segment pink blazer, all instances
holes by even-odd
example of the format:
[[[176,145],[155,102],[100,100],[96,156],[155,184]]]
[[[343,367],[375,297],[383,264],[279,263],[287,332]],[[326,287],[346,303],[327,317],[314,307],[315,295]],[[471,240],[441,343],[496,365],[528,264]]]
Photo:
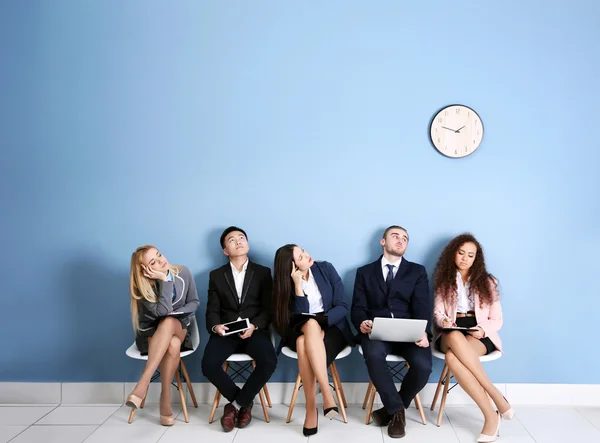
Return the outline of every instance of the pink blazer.
[[[483,329],[485,337],[489,337],[492,342],[499,351],[503,352],[501,346],[501,341],[498,332],[501,328],[503,323],[502,314],[502,310],[498,295],[496,284],[490,282],[492,289],[492,293],[495,300],[491,306],[485,304],[480,308],[478,292],[474,294],[474,302],[477,325]],[[434,343],[441,335],[442,322],[444,314],[454,322],[456,321],[457,307],[458,300],[445,302],[440,292],[436,289],[434,301]]]

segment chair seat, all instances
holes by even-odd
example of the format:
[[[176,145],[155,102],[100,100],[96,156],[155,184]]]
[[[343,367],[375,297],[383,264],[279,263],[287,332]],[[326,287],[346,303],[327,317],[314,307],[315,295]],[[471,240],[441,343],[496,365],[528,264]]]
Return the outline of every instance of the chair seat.
[[[389,362],[405,362],[406,360],[402,356],[393,354],[388,354],[386,357],[386,361]],[[358,348],[360,354],[363,355],[363,350],[361,345],[359,345]]]
[[[297,353],[292,350],[288,347],[284,346],[281,351],[283,355],[287,356],[287,357],[295,359],[299,359]],[[346,357],[350,354],[352,349],[350,346],[346,346],[336,357],[335,360],[341,359]]]
[[[148,355],[141,355],[140,352],[135,343],[133,343],[126,351],[126,355],[131,358],[133,359],[144,360],[148,360]],[[186,351],[180,352],[180,357],[184,357],[189,355],[196,351],[194,349]]]
[[[249,362],[253,360],[253,358],[247,354],[241,353],[235,353],[230,355],[227,359],[227,361],[232,362]]]
[[[496,360],[502,357],[502,352],[495,350],[489,354],[481,356],[479,358],[481,362],[487,362]],[[433,357],[443,360],[445,360],[445,354],[439,351],[434,349],[432,352]]]

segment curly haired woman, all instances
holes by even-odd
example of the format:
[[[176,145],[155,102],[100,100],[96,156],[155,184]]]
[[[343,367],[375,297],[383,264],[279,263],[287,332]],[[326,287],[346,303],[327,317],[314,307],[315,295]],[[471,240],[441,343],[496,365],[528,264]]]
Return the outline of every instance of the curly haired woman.
[[[480,408],[486,421],[477,442],[494,442],[498,437],[501,419],[513,419],[514,412],[507,400],[486,375],[479,358],[496,350],[502,352],[501,341],[498,332],[502,326],[502,311],[499,299],[498,282],[486,269],[482,247],[473,235],[467,233],[458,236],[449,242],[443,251],[437,263],[434,273],[434,299],[435,343],[437,348],[445,353],[447,366],[463,389]],[[496,406],[496,411],[488,399],[488,394]],[[468,329],[456,330],[455,327]]]

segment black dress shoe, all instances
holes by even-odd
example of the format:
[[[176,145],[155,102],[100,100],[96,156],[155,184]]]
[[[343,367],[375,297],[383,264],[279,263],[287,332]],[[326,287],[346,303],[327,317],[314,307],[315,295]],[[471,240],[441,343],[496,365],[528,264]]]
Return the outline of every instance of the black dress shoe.
[[[303,435],[307,437],[316,434],[318,430],[318,408],[317,410],[317,426],[313,428],[309,428],[303,427]]]
[[[332,419],[339,414],[339,410],[338,407],[331,407],[329,408],[324,408],[324,416],[330,419],[331,420]]]
[[[392,438],[401,438],[406,435],[405,430],[405,424],[406,426],[405,417],[405,412],[403,408],[392,416],[391,422],[388,427],[388,435]]]
[[[386,426],[390,423],[392,416],[389,415],[386,410],[385,407],[380,408],[380,409],[372,411],[371,416],[373,420],[377,425],[382,426]]]

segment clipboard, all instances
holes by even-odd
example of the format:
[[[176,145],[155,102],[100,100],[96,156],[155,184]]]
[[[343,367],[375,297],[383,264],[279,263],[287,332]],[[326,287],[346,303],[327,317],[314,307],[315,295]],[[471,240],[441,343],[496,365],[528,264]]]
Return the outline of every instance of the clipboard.
[[[462,331],[473,332],[478,330],[478,328],[474,327],[461,327],[455,326],[457,327],[448,327],[442,328],[442,331],[451,331],[455,330]]]

